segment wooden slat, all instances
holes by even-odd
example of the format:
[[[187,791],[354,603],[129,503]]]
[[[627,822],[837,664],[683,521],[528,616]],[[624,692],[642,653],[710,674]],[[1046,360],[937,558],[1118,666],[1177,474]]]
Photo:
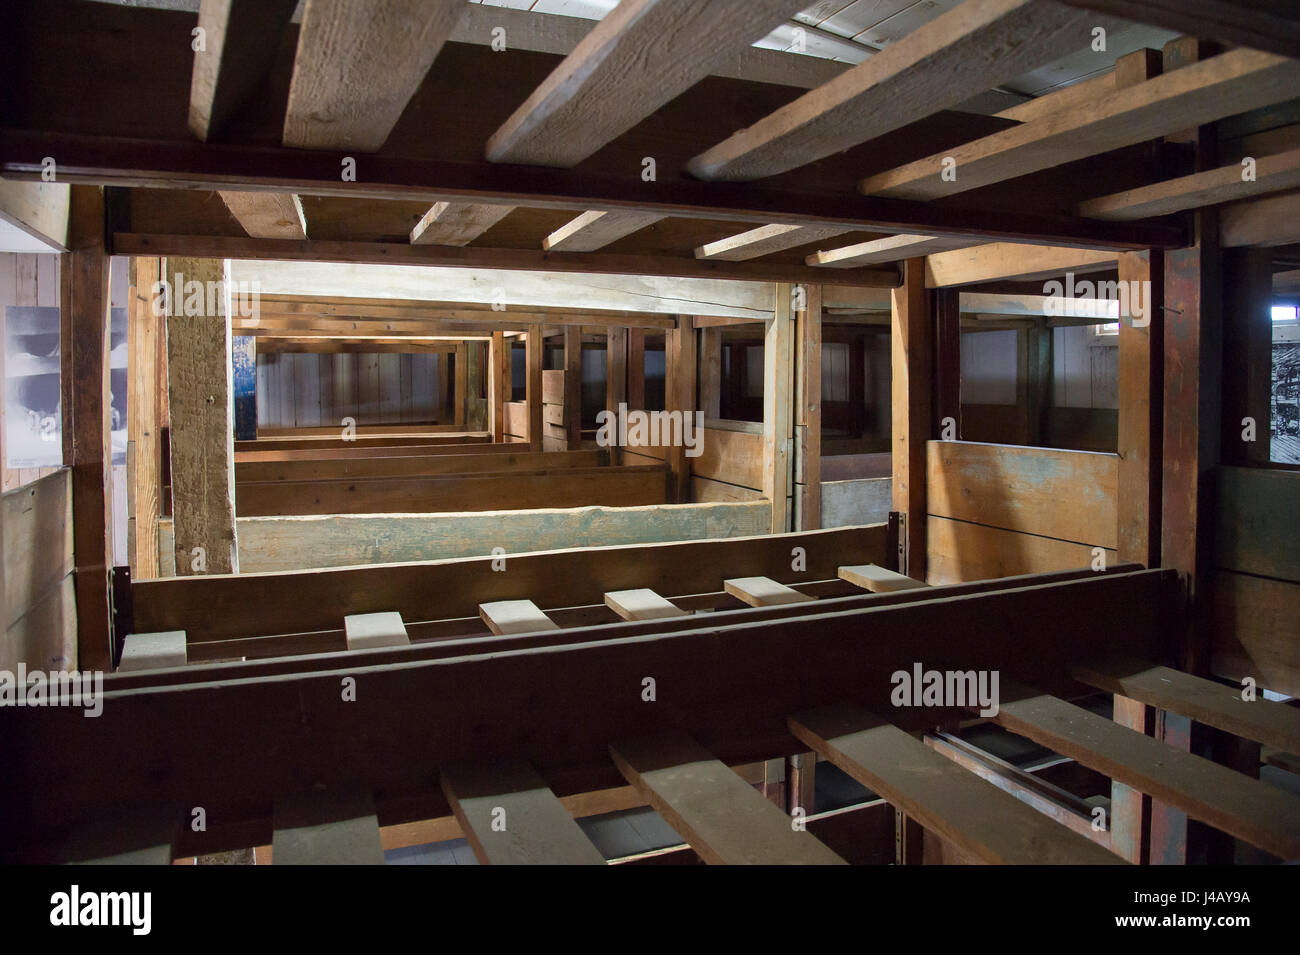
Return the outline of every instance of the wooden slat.
[[[390,611],[344,616],[344,627],[348,650],[361,650],[382,647],[410,645],[410,640],[400,613]]]
[[[1300,192],[1289,192],[1284,194],[1225,205],[1220,214],[1220,242],[1224,248],[1248,246],[1273,246],[1300,242]]]
[[[818,227],[773,224],[759,227],[702,245],[695,250],[696,258],[729,261],[743,261],[813,242],[841,235],[850,230],[834,226]]]
[[[793,418],[792,413],[794,385],[793,366],[794,352],[793,287],[786,284],[776,284],[774,319],[766,325],[763,352],[763,378],[762,489],[772,508],[772,533],[789,530],[787,498],[791,490]]]
[[[1290,512],[1300,500],[1300,473],[1290,470],[1222,466],[1216,469],[1216,505],[1213,515],[1215,526],[1213,556],[1214,566],[1243,573],[1300,583],[1300,539],[1288,522],[1279,520],[1277,515]]]
[[[1149,737],[1052,696],[1028,695],[1011,702],[1003,701],[995,718],[1000,725],[1145,793],[1227,833],[1288,859],[1300,856],[1300,797]]]
[[[1300,83],[1300,64],[1272,54],[1237,49],[1103,96],[1089,108],[1060,112],[864,179],[859,188],[866,195],[899,198],[932,199],[988,185],[1144,141],[1288,99]],[[945,158],[955,160],[957,175],[955,182],[940,178]]]
[[[1029,281],[1048,278],[1070,272],[1082,273],[1113,268],[1117,261],[1117,253],[1090,250],[1029,245],[1013,243],[991,243],[926,256],[926,287],[941,288],[968,284],[1006,280]]]
[[[381,147],[465,9],[461,0],[394,0],[360,6],[309,0],[303,14],[285,118],[283,140],[285,145],[316,150],[341,149],[375,152]]]
[[[187,660],[186,631],[167,631],[165,632],[138,633],[126,636],[118,671],[127,671],[186,666]]]
[[[625,620],[645,620],[684,616],[688,613],[681,609],[659,595],[653,589],[641,588],[629,590],[608,592],[604,594],[604,603]]]
[[[809,832],[794,830],[790,817],[697,743],[680,733],[667,732],[656,736],[625,739],[610,745],[610,753],[620,772],[708,864],[786,864],[829,865],[845,863]]]
[[[307,238],[306,222],[301,202],[297,195],[286,193],[223,191],[219,192],[221,199],[250,237],[261,238],[303,240]]]
[[[158,577],[158,548],[157,523],[161,506],[161,488],[160,397],[166,394],[165,375],[161,367],[165,351],[164,321],[156,306],[154,290],[160,278],[161,261],[155,257],[138,257],[131,260],[128,324],[128,441],[129,523],[128,560],[134,579]]]
[[[823,158],[884,135],[941,110],[954,107],[976,90],[986,90],[1075,50],[1087,39],[1097,17],[1025,0],[979,0],[943,14],[912,31],[857,66],[739,132],[689,161],[687,169],[702,180],[746,180],[775,175]]]
[[[383,865],[384,861],[377,818],[370,789],[354,785],[301,792],[277,799],[274,808],[272,858],[273,864],[308,865]]]
[[[926,545],[930,564],[927,579],[932,585],[1090,567],[1097,560],[1092,546],[1048,537],[985,526],[981,524],[929,515],[926,521]],[[1114,549],[1104,549],[1107,567],[1119,561]]]
[[[932,436],[931,416],[933,356],[930,299],[925,290],[924,259],[909,259],[903,266],[903,285],[891,293],[891,321],[892,509],[902,515],[902,552],[899,565],[908,575],[920,579],[926,579],[926,443]]]
[[[911,818],[975,858],[994,864],[1123,864],[1117,856],[997,788],[926,746],[904,731],[864,711],[845,707],[815,711],[789,718],[790,730],[796,737]]]
[[[806,265],[839,268],[850,268],[879,263],[899,261],[913,257],[968,247],[974,244],[971,239],[958,237],[938,237],[902,234],[813,253],[806,258]]]
[[[1081,681],[1111,693],[1137,700],[1145,704],[1180,714],[1221,730],[1292,753],[1300,753],[1300,710],[1259,696],[1253,701],[1243,700],[1241,687],[1227,686],[1170,668],[1142,661],[1121,658],[1081,663],[1072,668],[1073,675]]]
[[[757,607],[808,601],[815,599],[764,576],[755,576],[724,580],[724,588],[726,592],[752,606]]]
[[[1217,675],[1237,680],[1251,677],[1260,686],[1289,696],[1300,697],[1300,584],[1226,571],[1217,571],[1205,587],[1210,591],[1212,614],[1210,623],[1211,652],[1210,671]]]
[[[498,760],[490,762],[458,763],[440,768],[441,787],[480,865],[605,865],[604,857],[588,839],[563,804],[529,764],[512,760]]]
[[[35,481],[3,493],[3,603],[5,614],[0,620],[0,629],[7,629],[32,609],[73,570],[74,558],[71,471],[60,469]],[[57,645],[50,645],[49,652],[57,652]],[[34,667],[35,660],[27,660],[28,665]]]
[[[70,197],[69,187],[66,183],[48,182],[23,182],[0,180],[0,219],[35,237],[60,249],[66,248]]]
[[[626,0],[605,16],[488,140],[485,154],[490,161],[565,167],[574,166],[711,73],[717,64],[734,58],[800,7],[798,0]],[[653,70],[645,69],[646,62],[654,62]]]
[[[464,473],[599,467],[608,461],[605,449],[554,452],[535,455],[522,451],[477,455],[407,454],[404,448],[392,456],[370,457],[340,457],[321,460],[259,461],[236,461],[236,482],[312,480],[436,475]]]
[[[438,202],[433,205],[413,228],[410,234],[410,243],[420,245],[427,244],[453,246],[466,246],[508,215],[513,210],[513,206],[458,202]]]
[[[872,592],[886,593],[926,587],[925,583],[873,564],[846,566],[838,567],[838,577]]]
[[[651,213],[587,211],[548,235],[542,242],[543,250],[550,252],[591,252],[599,249],[661,220],[663,216]]]
[[[480,604],[479,609],[480,615],[491,631],[498,636],[520,633],[559,629],[530,599],[497,601]]]

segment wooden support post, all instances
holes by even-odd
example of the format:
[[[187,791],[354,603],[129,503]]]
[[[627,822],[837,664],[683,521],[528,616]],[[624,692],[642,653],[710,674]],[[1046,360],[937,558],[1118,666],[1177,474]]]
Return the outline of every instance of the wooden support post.
[[[666,333],[666,367],[669,373],[666,383],[666,411],[680,412],[682,420],[682,440],[669,447],[667,457],[671,472],[671,485],[670,502],[687,503],[690,495],[692,458],[686,455],[685,439],[688,426],[695,441],[705,440],[702,431],[695,428],[697,369],[696,334],[690,316],[679,316],[677,328]]]
[[[466,402],[468,391],[468,346],[462,341],[456,347],[453,360],[454,364],[454,424],[461,429],[465,426],[466,418]]]
[[[225,293],[225,278],[222,260],[168,257],[164,267],[169,289],[167,323],[168,383],[171,422],[170,455],[175,558],[178,575],[238,573],[238,560],[234,518],[234,437],[230,383],[231,329]]]
[[[528,417],[527,435],[531,451],[538,452],[542,451],[543,413],[543,385],[542,381],[543,359],[543,343],[541,326],[529,326],[526,338],[526,364],[527,376],[526,405]]]
[[[771,506],[771,533],[782,533],[789,530],[789,493],[791,489],[791,462],[793,390],[793,286],[780,282],[776,287],[773,319],[767,325],[764,347],[763,418],[763,491]]]
[[[582,422],[581,418],[582,370],[581,360],[582,338],[582,327],[575,325],[565,325],[563,331],[564,361],[564,425],[567,450],[577,450],[581,449],[581,438]]]
[[[1119,275],[1122,290],[1129,292],[1120,299],[1118,448],[1119,464],[1117,502],[1119,559],[1150,567],[1159,565],[1160,520],[1162,381],[1163,334],[1166,323],[1163,313],[1163,253],[1155,251],[1120,254]],[[1137,298],[1146,303],[1145,310],[1139,308]]]
[[[1224,463],[1241,464],[1267,463],[1270,459],[1272,339],[1272,250],[1265,248],[1236,248],[1223,251],[1224,294],[1222,451]]]
[[[1031,327],[1025,330],[1026,354],[1024,374],[1026,417],[1026,442],[1035,445],[1046,445],[1048,436],[1047,417],[1052,401],[1053,332],[1044,319],[1035,319]]]
[[[718,419],[721,415],[721,403],[722,327],[710,326],[700,330],[700,403],[706,419]]]
[[[112,559],[110,346],[108,257],[104,245],[105,220],[103,191],[97,186],[74,186],[71,192],[67,255],[63,257],[61,271],[61,390],[63,461],[72,471],[75,583],[78,630],[76,668],[83,670],[110,670],[112,654],[111,589]]]
[[[627,402],[629,410],[645,410],[645,330],[641,328],[628,328],[627,370]]]
[[[493,332],[490,348],[489,401],[489,429],[494,443],[504,442],[504,403],[511,399],[511,376],[510,345],[506,340],[502,331]]]
[[[621,449],[618,443],[618,430],[617,423],[620,404],[627,404],[627,390],[628,328],[610,327],[607,331],[606,376],[606,411],[614,416],[609,447],[610,461],[611,465],[619,465],[622,459]]]
[[[821,523],[821,384],[822,322],[822,285],[803,286],[803,307],[796,312],[797,331],[796,354],[796,430],[799,439],[797,443],[796,489],[798,493],[798,530],[820,529]]]
[[[232,336],[232,376],[235,440],[255,440],[257,436],[256,355],[256,338],[251,336]]]
[[[904,573],[918,580],[926,580],[925,485],[926,442],[931,434],[931,360],[929,301],[925,286],[924,259],[916,258],[905,261],[902,284],[892,291],[891,328],[892,369],[892,466],[893,470],[892,507],[902,518],[901,536]]]
[[[159,258],[139,257],[131,259],[131,281],[128,320],[128,441],[127,449],[128,513],[128,557],[133,579],[146,579],[159,576],[157,522],[160,515],[161,454],[159,393],[161,379],[160,354],[165,348],[161,302],[155,290],[161,278]]]
[[[943,288],[934,290],[932,305],[935,315],[934,413],[933,434],[951,440],[961,440],[961,417],[960,388],[961,364],[960,291],[953,288]]]

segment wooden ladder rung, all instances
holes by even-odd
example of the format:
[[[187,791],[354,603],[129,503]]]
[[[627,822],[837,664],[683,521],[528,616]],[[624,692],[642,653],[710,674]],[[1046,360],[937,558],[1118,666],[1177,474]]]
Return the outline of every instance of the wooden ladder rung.
[[[440,771],[442,789],[480,864],[565,864],[604,865],[606,860],[584,833],[557,797],[529,764],[519,761],[501,761],[485,765],[460,763],[442,767]]]
[[[838,577],[869,591],[885,593],[928,587],[926,583],[873,564],[844,566],[838,567]]]
[[[1300,797],[1165,743],[1052,696],[1028,692],[1019,700],[1001,703],[995,719],[1002,726],[1131,787],[1184,811],[1187,815],[1286,859],[1300,858]]]
[[[349,785],[297,793],[277,799],[274,807],[272,851],[272,864],[384,864],[378,821],[369,787]]]
[[[787,814],[687,736],[670,732],[655,736],[621,741],[610,746],[610,754],[621,773],[708,864],[845,864],[843,860],[807,831],[796,830]]]
[[[508,600],[479,604],[480,615],[494,635],[506,635],[560,629],[530,600]]]
[[[357,650],[409,645],[410,641],[401,615],[397,612],[378,612],[374,613],[347,615],[344,619],[346,640],[348,650]]]
[[[754,607],[762,607],[809,601],[815,599],[765,576],[725,579],[724,588],[727,593]]]
[[[1105,661],[1074,666],[1072,674],[1075,678],[1099,689],[1188,717],[1209,726],[1291,753],[1300,753],[1300,710],[1259,696],[1253,701],[1243,700],[1240,687],[1227,686],[1170,668],[1138,660],[1111,659]]]
[[[129,634],[125,639],[118,672],[187,666],[187,653],[186,630]]]
[[[689,614],[652,590],[646,588],[608,592],[604,594],[604,603],[624,620],[646,620],[684,616]]]
[[[990,864],[1125,864],[1123,859],[1091,840],[1071,830],[938,753],[903,730],[861,709],[845,706],[817,710],[790,718],[788,724],[793,735],[918,823],[956,845],[960,851]]]

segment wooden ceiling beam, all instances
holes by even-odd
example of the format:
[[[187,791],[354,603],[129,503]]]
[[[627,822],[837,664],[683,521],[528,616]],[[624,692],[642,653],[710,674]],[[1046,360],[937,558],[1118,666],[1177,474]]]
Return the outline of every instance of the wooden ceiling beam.
[[[580,252],[595,251],[641,229],[660,221],[665,217],[652,213],[587,211],[548,236],[541,245],[545,251]]]
[[[1300,11],[1288,0],[1131,0],[1061,0],[1069,6],[1116,16],[1136,22],[1162,27],[1192,36],[1211,39],[1300,59]]]
[[[962,102],[974,92],[986,90],[1087,45],[1098,17],[1037,0],[970,0],[914,30],[859,65],[735,134],[691,160],[686,166],[693,175],[706,180],[753,180],[786,172],[876,138]]]
[[[699,247],[694,251],[697,258],[727,261],[743,261],[843,234],[851,230],[833,226],[819,227],[769,224],[712,242]]]
[[[413,245],[434,245],[465,246],[477,238],[512,212],[514,206],[463,202],[444,202],[436,202],[410,232],[410,240]]]
[[[330,0],[307,0],[298,39],[283,131],[284,145],[309,149],[340,149],[374,152],[382,146],[464,11],[464,0],[385,0],[364,4],[337,3]]]
[[[806,258],[806,265],[836,268],[849,268],[874,264],[900,261],[919,256],[969,247],[973,245],[969,238],[941,237],[902,234],[843,247],[816,252]]]
[[[1220,212],[1220,242],[1223,247],[1236,247],[1253,246],[1266,247],[1300,243],[1300,192],[1291,192],[1227,205]]]
[[[305,217],[301,201],[297,195],[284,193],[223,191],[219,192],[221,199],[249,236],[253,238],[303,240],[307,238]]]
[[[1069,272],[1093,272],[1115,267],[1118,261],[1117,253],[1082,249],[1033,246],[1010,243],[994,243],[927,255],[925,264],[926,286],[932,289],[1005,280],[1031,281],[1049,278]]]
[[[264,84],[298,0],[200,0],[197,26],[203,31],[203,49],[195,51],[191,81],[188,124],[191,131],[199,140],[207,142]]]
[[[1300,62],[1239,48],[1102,96],[1087,109],[1061,111],[867,178],[859,184],[864,195],[919,200],[936,199],[1015,178],[1152,139],[1292,98],[1300,87]],[[956,174],[944,178],[945,168]]]

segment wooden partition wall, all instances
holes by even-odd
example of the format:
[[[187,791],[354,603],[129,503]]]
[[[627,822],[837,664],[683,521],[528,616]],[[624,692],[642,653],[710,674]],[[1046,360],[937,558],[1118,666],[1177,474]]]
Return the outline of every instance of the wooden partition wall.
[[[0,670],[12,671],[22,662],[31,670],[71,670],[77,666],[77,621],[73,574],[73,533],[71,472],[64,468],[3,494],[4,633],[0,643]]]

